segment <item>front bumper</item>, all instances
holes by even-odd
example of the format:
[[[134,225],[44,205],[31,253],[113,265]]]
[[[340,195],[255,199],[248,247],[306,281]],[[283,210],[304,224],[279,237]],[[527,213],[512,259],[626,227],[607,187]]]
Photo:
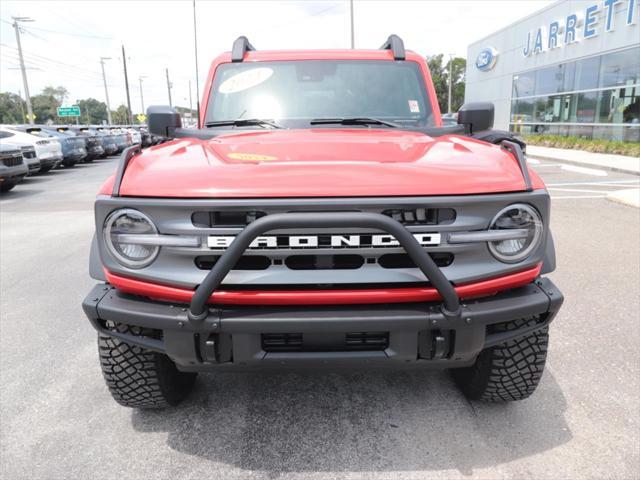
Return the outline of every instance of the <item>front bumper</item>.
[[[315,365],[341,368],[347,366],[453,368],[471,365],[481,350],[542,328],[553,320],[563,301],[562,294],[549,279],[541,278],[528,285],[462,304],[460,317],[443,314],[439,302],[378,305],[259,307],[210,306],[205,321],[195,321],[189,318],[187,304],[170,304],[122,293],[108,284],[97,284],[83,301],[83,309],[94,327],[101,333],[122,339],[128,343],[167,354],[181,370],[192,371],[237,367],[276,367]],[[365,343],[356,348],[342,347],[345,337],[356,335],[366,338],[368,331],[386,337],[386,344],[369,349]],[[303,341],[299,350],[266,348],[264,338],[293,338],[283,334],[290,334]],[[524,318],[537,318],[536,324],[532,327],[507,331],[493,331],[491,326]],[[120,323],[143,327],[142,335],[132,335],[113,331],[111,325]]]

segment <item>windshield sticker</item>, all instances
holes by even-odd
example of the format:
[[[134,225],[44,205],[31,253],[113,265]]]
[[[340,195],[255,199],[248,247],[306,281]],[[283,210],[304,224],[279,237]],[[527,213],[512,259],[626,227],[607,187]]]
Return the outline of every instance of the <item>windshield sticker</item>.
[[[278,158],[274,156],[265,155],[261,154],[232,152],[232,153],[227,154],[227,157],[232,159],[248,161],[263,161],[278,160]]]
[[[419,104],[417,100],[408,100],[408,102],[409,108],[411,113],[419,113],[420,111],[420,109]]]
[[[249,89],[262,83],[271,77],[273,73],[272,68],[260,67],[241,72],[225,80],[219,87],[218,92],[225,94],[234,93]]]

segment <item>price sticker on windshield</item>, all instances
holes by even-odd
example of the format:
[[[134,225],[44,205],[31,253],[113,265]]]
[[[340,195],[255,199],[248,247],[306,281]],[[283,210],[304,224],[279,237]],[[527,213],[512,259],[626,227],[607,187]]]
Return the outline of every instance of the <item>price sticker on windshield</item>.
[[[234,75],[222,82],[218,89],[219,92],[225,94],[234,93],[249,89],[258,85],[266,81],[274,74],[272,68],[262,67],[247,70]]]
[[[411,113],[419,113],[420,111],[420,109],[419,104],[417,100],[408,100],[408,102],[409,108]]]

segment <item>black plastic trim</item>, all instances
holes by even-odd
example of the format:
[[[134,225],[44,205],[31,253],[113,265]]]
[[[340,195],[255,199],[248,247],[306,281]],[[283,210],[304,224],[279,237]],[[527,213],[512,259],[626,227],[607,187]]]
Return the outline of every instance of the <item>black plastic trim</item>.
[[[532,184],[527,165],[525,157],[519,144],[515,142],[507,140],[503,140],[501,143],[502,147],[514,156],[518,163],[525,183],[525,187],[528,192],[533,190]]]
[[[121,184],[127,167],[130,161],[136,154],[141,152],[141,147],[137,144],[127,148],[122,152],[118,165],[116,172],[112,193],[112,197],[119,197]]]
[[[392,50],[395,60],[405,60],[406,56],[404,44],[403,40],[397,35],[391,34],[380,48],[380,49],[385,50]]]
[[[242,62],[244,58],[244,54],[249,51],[256,51],[255,47],[250,43],[246,36],[240,36],[234,41],[231,54],[232,62]]]

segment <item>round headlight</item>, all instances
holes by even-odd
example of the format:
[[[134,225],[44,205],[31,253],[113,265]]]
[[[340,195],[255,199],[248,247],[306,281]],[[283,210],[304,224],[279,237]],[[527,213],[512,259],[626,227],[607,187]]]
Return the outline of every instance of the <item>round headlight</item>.
[[[515,204],[502,209],[494,218],[490,226],[490,230],[518,230],[516,238],[489,242],[488,245],[491,252],[498,260],[507,263],[513,263],[521,261],[531,254],[539,245],[542,239],[543,227],[542,221],[540,216],[536,209],[531,206],[524,204]]]
[[[113,212],[106,219],[103,232],[105,243],[109,251],[118,262],[129,268],[142,268],[153,262],[159,251],[160,247],[156,245],[149,245],[144,242],[144,235],[155,235],[159,232],[149,217],[136,210],[130,209],[121,209]]]

